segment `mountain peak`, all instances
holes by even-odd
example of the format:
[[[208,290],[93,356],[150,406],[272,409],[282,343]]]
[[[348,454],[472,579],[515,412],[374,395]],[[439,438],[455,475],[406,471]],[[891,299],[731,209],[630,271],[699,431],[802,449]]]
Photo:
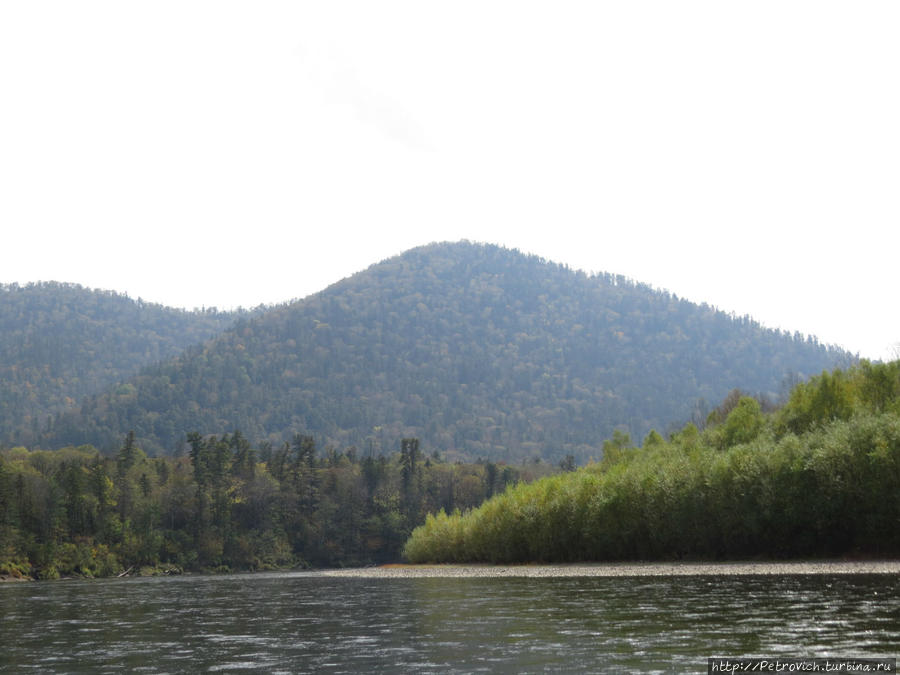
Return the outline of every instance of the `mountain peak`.
[[[388,258],[309,297],[239,322],[203,347],[148,368],[129,380],[127,394],[120,387],[85,401],[79,411],[60,417],[49,441],[115,447],[132,428],[146,449],[163,453],[177,450],[187,432],[220,433],[239,428],[247,438],[278,443],[297,433],[312,434],[321,446],[356,447],[363,452],[393,449],[401,437],[418,436],[426,452],[438,451],[447,457],[520,461],[537,457],[555,461],[570,454],[581,460],[599,456],[601,443],[618,428],[640,438],[652,428],[666,430],[702,413],[734,388],[777,396],[786,378],[800,378],[849,361],[846,352],[764,328],[748,318],[736,318],[610,274],[590,275],[500,246],[463,241],[431,243]]]

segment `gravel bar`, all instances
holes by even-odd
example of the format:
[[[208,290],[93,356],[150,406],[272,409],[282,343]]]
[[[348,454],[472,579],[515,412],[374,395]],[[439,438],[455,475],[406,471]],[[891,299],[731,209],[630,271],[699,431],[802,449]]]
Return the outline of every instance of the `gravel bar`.
[[[321,574],[334,577],[378,578],[439,578],[512,577],[628,577],[675,576],[799,575],[870,574],[900,574],[900,561],[875,561],[855,562],[833,561],[801,561],[797,562],[737,562],[715,563],[633,563],[538,565],[488,565],[466,564],[426,565],[387,565],[376,567],[323,570]]]

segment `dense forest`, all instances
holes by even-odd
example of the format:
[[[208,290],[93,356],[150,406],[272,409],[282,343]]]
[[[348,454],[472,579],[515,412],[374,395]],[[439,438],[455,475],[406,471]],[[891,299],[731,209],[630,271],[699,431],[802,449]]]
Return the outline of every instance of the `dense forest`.
[[[826,372],[794,388],[785,406],[766,414],[756,399],[734,393],[711,413],[703,430],[691,423],[667,438],[652,430],[637,449],[621,432],[605,443],[602,461],[576,471],[513,487],[474,510],[439,511],[414,531],[404,551],[413,562],[557,562],[649,559],[841,556],[900,556],[900,360],[887,364],[862,363],[845,371]]]
[[[395,438],[416,437],[451,460],[471,461],[481,458],[516,463],[538,456],[554,464],[571,454],[580,463],[599,456],[598,441],[619,429],[637,437],[692,417],[705,419],[709,402],[719,401],[735,386],[776,399],[790,382],[854,361],[849,354],[805,337],[768,329],[746,317],[734,317],[611,274],[589,275],[502,247],[464,243],[423,246],[382,262],[305,299],[243,319],[211,341],[191,347],[176,358],[156,364],[55,416],[33,444],[43,447],[90,444],[111,452],[130,429],[149,455],[174,455],[187,451],[186,429],[206,434],[239,427],[250,437],[278,444],[298,433],[311,436],[322,446],[388,449]]]
[[[758,400],[735,389],[698,426],[691,422],[667,438],[651,430],[638,448],[619,430],[603,443],[602,460],[579,469],[570,455],[558,467],[536,460],[520,464],[447,462],[412,438],[399,439],[390,453],[328,448],[320,453],[312,436],[298,434],[284,444],[252,443],[239,431],[218,435],[187,434],[185,456],[150,458],[128,433],[115,453],[105,456],[89,445],[48,451],[19,447],[0,450],[0,576],[45,578],[179,572],[186,570],[255,570],[302,566],[344,566],[393,562],[405,555],[411,562],[555,562],[670,559],[729,559],[754,557],[897,556],[900,549],[900,361],[875,365],[865,361],[846,370],[827,371],[793,388],[785,404],[767,412]]]
[[[253,444],[237,431],[215,437],[188,433],[189,454],[179,458],[148,458],[129,433],[113,456],[104,456],[91,446],[34,452],[21,447],[0,450],[0,576],[51,579],[61,576],[101,576],[181,572],[185,570],[258,570],[290,567],[363,565],[398,560],[402,546],[414,526],[423,522],[426,514],[441,509],[472,508],[508,485],[546,475],[555,469],[541,462],[520,466],[445,463],[419,446],[418,439],[403,439],[390,455],[362,456],[354,450],[318,452],[313,438],[300,435],[279,446]]]
[[[174,357],[190,345],[201,342],[218,334],[246,312],[226,313],[213,309],[189,312],[131,299],[113,292],[90,290],[77,285],[47,282],[24,285],[0,285],[0,443],[34,445],[48,430],[54,414],[76,407],[87,395],[97,394],[139,372],[142,367]]]

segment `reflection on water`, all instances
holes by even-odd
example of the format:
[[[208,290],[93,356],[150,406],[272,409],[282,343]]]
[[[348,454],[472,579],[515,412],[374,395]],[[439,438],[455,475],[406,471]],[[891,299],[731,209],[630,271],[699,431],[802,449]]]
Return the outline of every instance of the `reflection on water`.
[[[708,656],[894,656],[900,641],[900,580],[892,575],[708,577],[395,579],[329,578],[310,573],[55,582],[0,585],[0,669],[4,672],[334,672],[655,672],[705,672]]]

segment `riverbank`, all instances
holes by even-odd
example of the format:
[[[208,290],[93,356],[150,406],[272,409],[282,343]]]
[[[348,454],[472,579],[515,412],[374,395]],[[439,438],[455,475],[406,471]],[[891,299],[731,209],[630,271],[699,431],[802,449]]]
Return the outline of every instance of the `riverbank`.
[[[0,583],[24,582],[33,581],[33,578],[29,576],[16,576],[6,575],[0,574]]]
[[[323,575],[337,577],[377,578],[438,578],[515,577],[641,577],[664,576],[745,576],[776,575],[883,574],[900,574],[900,561],[864,561],[856,562],[834,561],[799,561],[795,562],[734,562],[712,563],[608,563],[552,565],[488,565],[466,564],[426,565],[386,565],[377,567],[328,570],[321,571]]]
[[[804,575],[869,574],[900,575],[900,560],[890,561],[820,561],[685,563],[604,563],[503,565],[479,564],[434,564],[430,565],[390,564],[375,567],[307,570],[323,576],[355,578],[465,578],[534,577],[634,577]],[[0,573],[0,583],[35,581],[28,575],[15,576]],[[131,573],[126,576],[156,576],[189,573],[181,570],[177,572],[150,573],[146,568]],[[207,570],[204,574],[216,574]]]
[[[152,576],[172,576],[184,574],[184,570],[176,565],[159,565],[155,566],[130,567],[126,570],[114,574],[98,577],[83,575],[71,575],[54,577],[54,580],[63,579],[113,578]],[[9,569],[4,568],[0,573],[0,583],[11,582],[26,582],[35,581],[34,577],[26,573],[20,568]]]

